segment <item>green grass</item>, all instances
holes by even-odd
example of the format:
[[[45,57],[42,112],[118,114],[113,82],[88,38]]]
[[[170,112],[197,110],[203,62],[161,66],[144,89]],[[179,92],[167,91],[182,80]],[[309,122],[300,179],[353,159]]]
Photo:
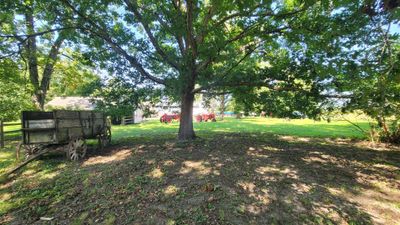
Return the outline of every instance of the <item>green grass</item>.
[[[16,158],[15,153],[15,147],[18,143],[19,142],[15,140],[19,140],[21,136],[21,132],[14,132],[16,133],[12,133],[4,134],[5,140],[5,148],[3,149],[0,148],[0,175],[6,171],[13,166],[15,166],[18,162],[14,159]],[[10,131],[18,131],[21,129],[21,125],[12,125],[10,126],[4,126],[4,128],[3,128],[5,132]],[[8,124],[11,123],[18,123],[21,121],[16,121],[12,122],[7,122]]]
[[[10,131],[20,130],[21,129],[21,125],[13,125],[9,126],[5,126],[4,129],[5,132]]]
[[[21,133],[20,132],[16,132],[21,130],[21,125],[11,125],[9,126],[4,126],[4,132],[12,131],[16,131],[12,133],[5,134],[5,140],[13,140],[18,139],[21,135]],[[21,121],[16,121],[12,122],[7,122],[6,124],[14,123],[18,123]]]
[[[320,122],[307,119],[297,119],[288,121],[284,119],[250,117],[241,119],[227,118],[224,121],[200,123],[194,123],[194,128],[198,135],[206,135],[211,132],[219,133],[224,132],[233,133],[237,132],[244,133],[258,133],[262,134],[266,133],[302,137],[339,138],[364,139],[365,135],[348,122],[344,121],[333,121],[329,123],[325,121]],[[175,122],[170,124],[163,124],[156,120],[151,120],[140,124],[121,126],[113,126],[113,138],[116,139],[131,137],[146,136],[158,134],[177,134],[179,123]],[[369,124],[365,121],[355,121],[359,126],[368,131]]]

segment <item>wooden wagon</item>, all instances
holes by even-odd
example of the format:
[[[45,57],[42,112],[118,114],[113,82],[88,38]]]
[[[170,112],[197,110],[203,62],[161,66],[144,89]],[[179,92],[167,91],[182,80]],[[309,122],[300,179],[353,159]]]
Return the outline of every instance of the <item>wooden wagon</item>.
[[[22,112],[22,148],[25,150],[27,157],[34,155],[43,149],[61,150],[65,152],[69,160],[78,160],[84,157],[87,149],[86,140],[89,139],[97,139],[100,149],[104,148],[111,140],[111,127],[105,115],[101,112],[89,111],[56,110],[51,112],[29,111]]]

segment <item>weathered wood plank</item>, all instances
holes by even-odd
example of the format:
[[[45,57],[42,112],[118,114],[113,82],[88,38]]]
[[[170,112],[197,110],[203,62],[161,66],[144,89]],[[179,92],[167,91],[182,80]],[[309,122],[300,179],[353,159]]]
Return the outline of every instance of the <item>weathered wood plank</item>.
[[[55,121],[52,119],[48,119],[44,120],[28,120],[24,122],[27,122],[27,126],[24,127],[29,128],[55,128]]]
[[[32,111],[23,111],[22,113],[23,121],[28,120],[38,120],[53,119],[53,114],[52,112],[48,112]]]
[[[34,132],[28,132],[27,135],[29,139],[29,142],[25,142],[25,144],[29,144],[48,143],[55,143],[56,141],[55,131],[38,131]]]

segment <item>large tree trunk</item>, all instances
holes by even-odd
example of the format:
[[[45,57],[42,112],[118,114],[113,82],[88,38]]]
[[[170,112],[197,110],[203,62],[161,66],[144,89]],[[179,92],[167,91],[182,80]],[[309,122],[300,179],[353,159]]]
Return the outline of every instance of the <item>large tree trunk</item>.
[[[196,138],[195,133],[193,127],[193,112],[194,94],[189,90],[187,91],[182,95],[181,104],[181,113],[179,130],[178,137],[179,140],[192,140]]]
[[[36,38],[35,36],[31,36],[29,37],[28,37],[26,42],[24,46],[26,50],[27,58],[27,62],[30,80],[32,85],[33,85],[35,98],[35,102],[41,109],[40,102],[41,96],[39,91],[40,87],[39,82],[39,77],[38,66],[37,53]],[[25,15],[25,20],[28,34],[32,34],[35,33],[35,28],[33,15],[32,11],[28,10]]]
[[[44,111],[44,109],[46,94],[41,90],[36,90],[35,94],[37,103],[38,106],[41,111]]]

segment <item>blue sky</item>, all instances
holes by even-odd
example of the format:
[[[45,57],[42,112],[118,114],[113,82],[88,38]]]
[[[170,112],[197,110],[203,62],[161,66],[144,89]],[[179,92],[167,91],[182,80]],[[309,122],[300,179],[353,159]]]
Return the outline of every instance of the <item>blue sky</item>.
[[[400,34],[400,25],[398,24],[392,24],[391,26],[390,33],[392,34],[396,34],[394,33]]]

